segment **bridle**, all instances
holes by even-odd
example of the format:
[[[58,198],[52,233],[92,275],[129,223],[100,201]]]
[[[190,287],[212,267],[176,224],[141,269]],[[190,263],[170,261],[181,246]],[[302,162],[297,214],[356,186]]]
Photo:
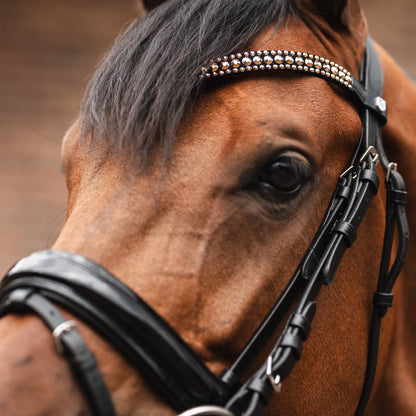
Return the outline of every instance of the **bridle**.
[[[408,243],[408,228],[405,211],[406,193],[403,179],[397,171],[397,165],[389,162],[384,152],[381,137],[381,127],[386,121],[386,104],[382,97],[383,89],[383,71],[370,37],[367,42],[359,81],[344,68],[319,56],[291,51],[270,51],[248,52],[225,57],[209,63],[202,69],[202,78],[208,78],[243,72],[277,70],[303,71],[335,82],[351,94],[361,112],[362,132],[349,166],[341,175],[323,220],[302,262],[270,312],[230,368],[219,378],[214,375],[170,326],[139,297],[99,265],[80,255],[57,251],[41,251],[21,260],[7,273],[0,286],[0,318],[10,313],[33,313],[39,316],[51,331],[59,351],[68,361],[94,415],[115,416],[115,411],[107,388],[91,352],[77,330],[75,321],[67,321],[53,304],[59,305],[89,325],[116,348],[140,373],[146,376],[182,416],[212,415],[227,416],[258,416],[262,414],[274,391],[278,390],[301,356],[302,346],[308,337],[316,308],[316,299],[323,286],[332,283],[338,266],[347,248],[353,244],[359,226],[379,185],[377,166],[379,162],[385,170],[387,197],[385,234],[377,287],[374,294],[372,319],[370,329],[367,366],[363,389],[355,416],[363,414],[371,392],[376,369],[381,319],[393,302],[392,289],[405,260]],[[283,331],[262,366],[242,384],[241,379],[289,311],[292,307]],[[395,228],[398,236],[398,247],[391,267],[391,255]]]

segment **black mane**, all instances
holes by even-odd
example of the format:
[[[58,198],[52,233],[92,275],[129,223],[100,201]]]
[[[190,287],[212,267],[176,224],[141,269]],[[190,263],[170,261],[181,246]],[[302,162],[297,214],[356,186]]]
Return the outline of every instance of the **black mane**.
[[[112,148],[134,153],[141,168],[148,166],[151,149],[158,145],[163,148],[165,156],[170,155],[176,130],[183,115],[201,89],[200,70],[206,60],[240,50],[274,21],[279,25],[291,14],[295,12],[295,2],[291,0],[169,0],[142,18],[136,20],[118,40],[103,61],[87,88],[81,110],[83,136],[91,135],[92,143],[96,140],[102,141]]]

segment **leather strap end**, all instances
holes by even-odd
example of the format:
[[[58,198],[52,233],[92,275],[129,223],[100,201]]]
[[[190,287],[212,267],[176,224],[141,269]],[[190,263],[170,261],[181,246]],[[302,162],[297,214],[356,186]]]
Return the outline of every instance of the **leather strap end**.
[[[381,317],[385,316],[387,312],[389,307],[393,306],[393,301],[394,295],[391,293],[386,293],[377,291],[374,293],[373,300],[373,304],[376,310],[377,310],[377,314]]]

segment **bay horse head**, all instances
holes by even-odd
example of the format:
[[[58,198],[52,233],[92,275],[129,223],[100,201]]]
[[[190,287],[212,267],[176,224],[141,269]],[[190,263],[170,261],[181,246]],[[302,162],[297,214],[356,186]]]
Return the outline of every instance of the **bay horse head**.
[[[0,321],[0,386],[0,409],[6,415],[84,414],[92,402],[92,414],[147,415],[261,415],[267,402],[266,414],[354,414],[362,414],[369,399],[368,414],[415,414],[416,365],[414,361],[416,284],[410,280],[415,255],[407,262],[395,293],[397,306],[385,317],[378,354],[379,370],[373,378],[380,320],[392,302],[391,287],[401,268],[407,248],[404,187],[395,160],[413,190],[416,178],[410,166],[415,154],[415,88],[388,55],[368,39],[367,25],[358,1],[272,0],[144,1],[150,12],[133,23],[114,45],[89,84],[78,120],[64,137],[62,154],[68,190],[68,219],[51,251],[38,253],[18,263],[3,280],[0,314],[36,312],[53,332],[53,337],[37,317],[8,315]],[[379,133],[386,117],[386,101],[390,112],[383,133],[384,151]],[[71,357],[74,377],[60,353]],[[388,185],[377,193],[379,178]],[[408,203],[412,212],[416,196],[410,196]],[[77,385],[80,379],[86,401]]]

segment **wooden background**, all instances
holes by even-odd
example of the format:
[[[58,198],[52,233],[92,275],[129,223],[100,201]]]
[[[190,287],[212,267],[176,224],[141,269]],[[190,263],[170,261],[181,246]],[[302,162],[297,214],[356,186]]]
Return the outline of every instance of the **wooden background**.
[[[120,31],[142,11],[137,0],[34,0],[0,0],[0,276],[18,259],[36,250],[47,248],[53,243],[65,219],[66,193],[64,180],[60,165],[60,142],[66,130],[77,116],[79,104],[88,79],[100,58]],[[372,34],[402,65],[409,72],[416,76],[416,3],[412,0],[364,0],[364,5]]]

